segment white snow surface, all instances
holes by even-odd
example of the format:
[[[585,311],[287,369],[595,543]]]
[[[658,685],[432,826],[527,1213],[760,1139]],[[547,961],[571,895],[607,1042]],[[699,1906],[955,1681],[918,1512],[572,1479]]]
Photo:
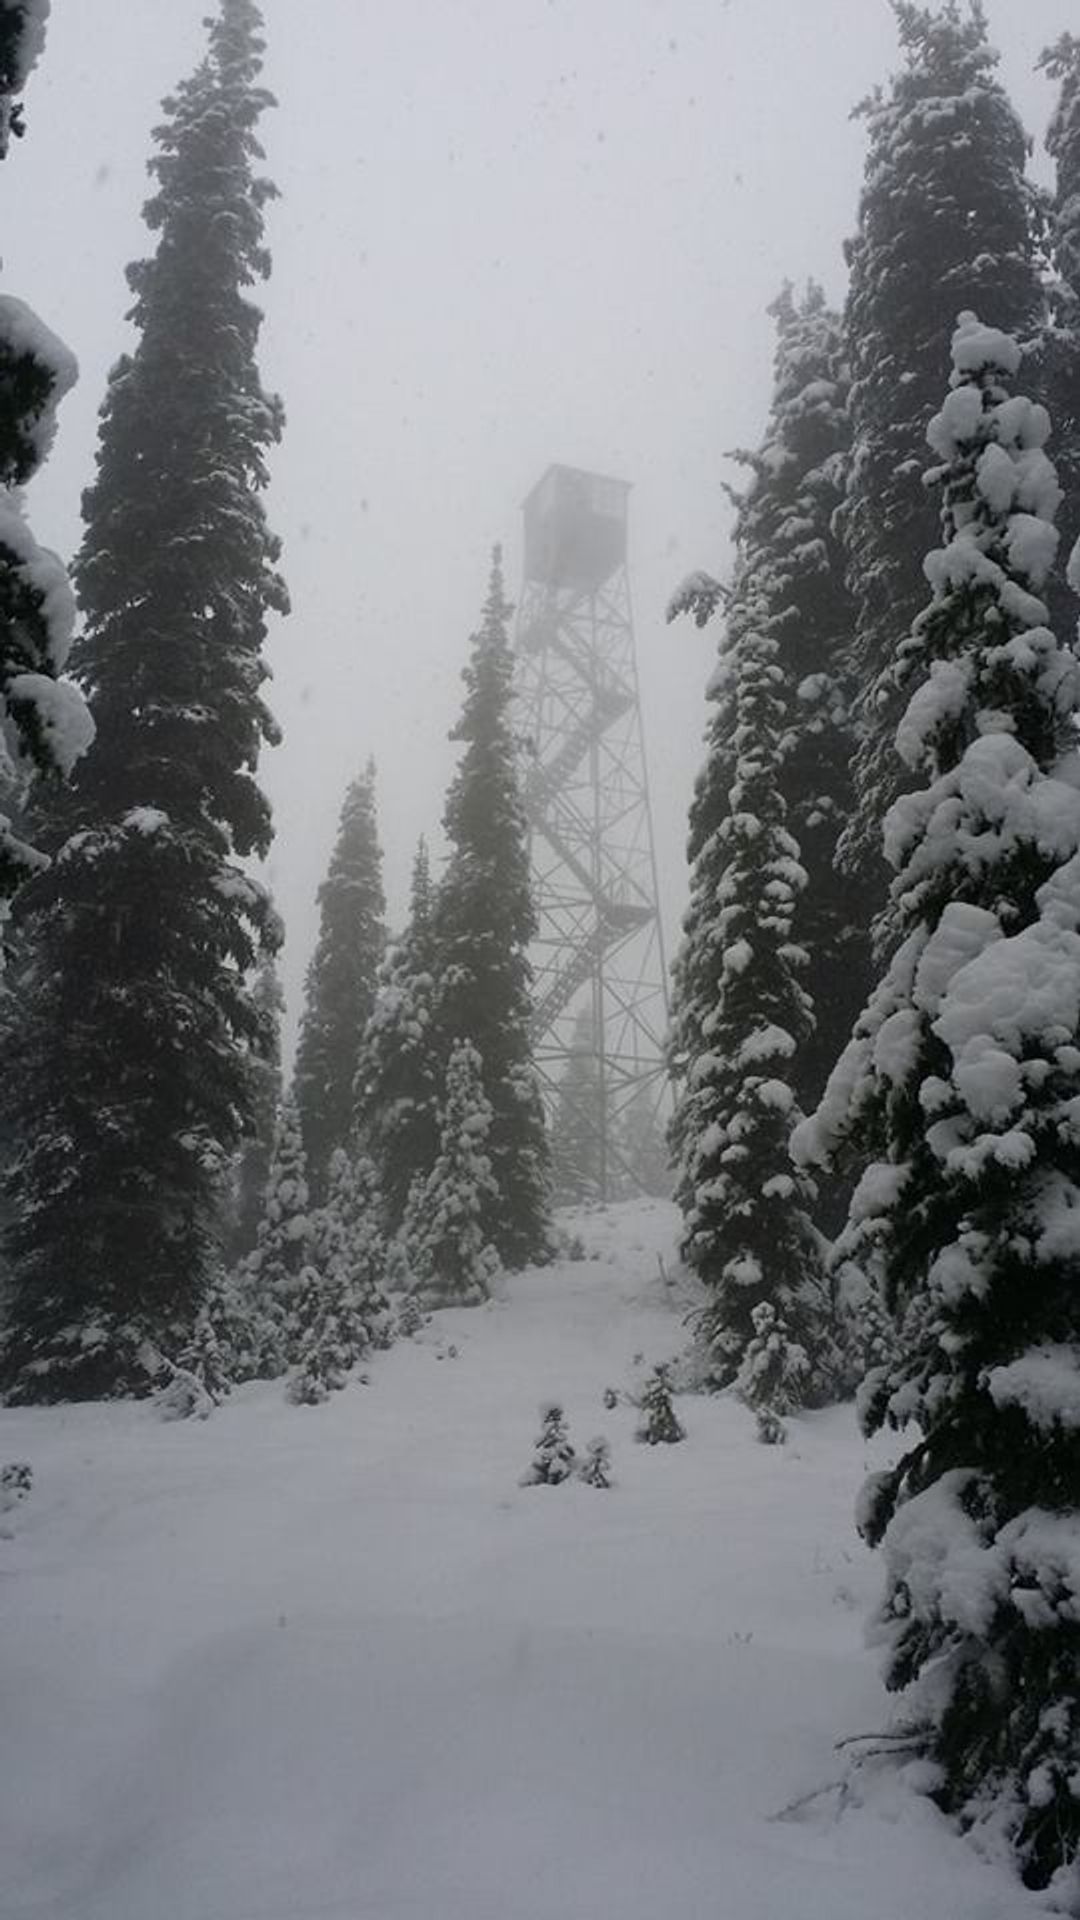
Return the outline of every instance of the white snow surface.
[[[677,1447],[634,1445],[635,1408],[601,1409],[604,1388],[626,1389],[684,1344],[672,1208],[647,1202],[570,1216],[591,1257],[511,1278],[503,1297],[477,1309],[440,1312],[418,1337],[372,1359],[369,1376],[315,1409],[286,1405],[280,1385],[244,1388],[208,1422],[162,1423],[147,1404],[0,1411],[0,1460],[30,1460],[35,1486],[0,1538],[3,1603],[0,1834],[2,1920],[654,1920],[663,1912],[694,1920],[1019,1920],[1048,1908],[982,1859],[893,1771],[868,1775],[842,1811],[835,1739],[887,1725],[891,1709],[861,1639],[882,1571],[853,1533],[852,1508],[868,1457],[848,1407],[790,1420],[788,1444],[764,1448],[735,1398],[677,1398],[688,1439]],[[598,1428],[612,1441],[615,1487],[520,1487],[541,1398],[558,1399],[579,1450]]]

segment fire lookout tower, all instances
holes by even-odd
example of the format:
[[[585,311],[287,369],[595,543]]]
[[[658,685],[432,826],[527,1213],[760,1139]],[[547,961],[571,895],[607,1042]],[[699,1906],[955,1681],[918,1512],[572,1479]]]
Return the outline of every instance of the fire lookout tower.
[[[549,1097],[556,1095],[587,1030],[593,1060],[600,1196],[609,1197],[618,1172],[630,1173],[623,1148],[629,1111],[658,1120],[666,1095],[667,985],[627,567],[627,482],[555,464],[549,468],[524,502],[525,561],[516,637],[518,707],[527,747],[524,793],[531,834],[532,875],[540,929],[533,957],[536,996],[534,1036],[537,1062]]]

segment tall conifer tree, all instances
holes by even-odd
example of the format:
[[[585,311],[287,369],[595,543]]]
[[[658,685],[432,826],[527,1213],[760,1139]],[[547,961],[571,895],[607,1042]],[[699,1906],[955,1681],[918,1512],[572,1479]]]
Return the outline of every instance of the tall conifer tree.
[[[386,945],[385,908],[376,815],[374,763],[370,762],[365,772],[349,786],[343,805],[338,836],[325,879],[319,889],[320,924],[317,944],[307,975],[294,1082],[308,1160],[308,1175],[315,1202],[324,1197],[330,1156],[348,1140],[355,1118],[355,1086],[363,1036],[374,1005],[378,973]]]
[[[18,885],[43,864],[42,854],[24,840],[18,816],[27,775],[67,773],[89,743],[93,728],[81,696],[70,683],[57,680],[69,653],[75,617],[74,599],[65,571],[55,555],[39,546],[25,518],[21,491],[47,455],[55,429],[57,406],[76,378],[75,357],[21,300],[0,294],[0,713],[5,723],[0,749],[0,916]],[[21,95],[44,46],[48,0],[0,0],[0,161],[9,155],[11,137],[23,132]]]
[[[851,378],[851,453],[842,531],[856,616],[853,655],[862,738],[856,764],[858,802],[844,845],[846,859],[864,875],[872,909],[883,903],[887,884],[880,853],[881,821],[903,780],[892,742],[906,696],[894,683],[898,647],[924,602],[923,557],[935,538],[935,512],[922,484],[925,427],[934,409],[958,311],[976,307],[987,321],[1022,336],[1036,332],[1042,309],[1032,191],[1024,179],[1027,137],[995,73],[997,56],[988,43],[981,0],[947,0],[938,9],[892,0],[905,64],[889,86],[863,105],[870,143],[856,235],[847,248],[850,276],[845,323]]]
[[[673,1042],[677,1078],[683,1085],[671,1133],[678,1160],[693,1154],[704,1123],[693,1080],[715,1052],[714,1027],[725,975],[721,917],[729,898],[730,826],[740,727],[738,691],[748,590],[759,598],[756,618],[764,619],[774,694],[770,709],[770,751],[785,826],[806,882],[792,894],[789,939],[803,951],[799,988],[808,997],[813,1020],[802,1020],[786,1072],[801,1106],[814,1105],[855,1017],[868,984],[868,921],[864,888],[836,870],[836,846],[853,805],[850,766],[853,744],[847,646],[853,615],[832,523],[841,493],[846,438],[845,389],[839,321],[812,284],[800,302],[786,288],[771,310],[777,325],[774,396],[766,435],[757,453],[737,455],[752,477],[736,504],[737,577],[710,694],[714,710],[691,815],[691,899],[675,975]],[[838,1223],[835,1181],[815,1201],[816,1217],[829,1228]],[[700,602],[694,580],[675,602],[710,616],[713,599]]]
[[[964,314],[954,337],[952,390],[929,427],[943,493],[944,544],[926,560],[933,596],[905,647],[913,690],[896,739],[905,762],[925,783],[892,807],[885,831],[900,945],[833,1075],[818,1115],[795,1135],[796,1153],[814,1164],[848,1146],[867,1166],[852,1202],[847,1248],[875,1247],[898,1330],[894,1358],[870,1376],[863,1405],[868,1426],[912,1429],[904,1456],[865,1487],[861,1528],[884,1552],[887,1585],[878,1620],[889,1687],[906,1690],[906,1721],[935,1764],[936,1798],[965,1822],[1011,1843],[1029,1885],[1044,1886],[1075,1857],[1080,1836],[1080,1665],[1078,1661],[1080,1454],[1077,1419],[1080,1346],[1078,1123],[1080,1079],[1080,803],[1075,748],[1080,662],[1048,629],[1040,593],[1054,563],[1059,486],[1044,447],[1050,425],[1044,409],[1008,392],[1022,355],[1016,341]]]
[[[24,1148],[13,1175],[15,1214],[6,1239],[15,1277],[0,1371],[13,1397],[95,1396],[141,1385],[136,1353],[144,1336],[167,1352],[184,1346],[214,1268],[222,1183],[251,1104],[250,1054],[265,1047],[265,1025],[248,986],[250,970],[279,937],[269,899],[237,862],[269,847],[270,812],[253,776],[261,744],[277,735],[261,694],[267,613],[287,606],[259,496],[266,482],[266,448],[280,436],[281,404],[262,390],[254,358],[261,317],[245,291],[269,271],[262,216],[274,188],[256,174],[258,121],[270,98],[260,86],[260,15],[252,0],[221,0],[204,61],[165,104],[146,219],[159,238],[155,256],[129,269],[137,345],[113,370],[102,414],[97,478],[85,498],[86,535],[76,568],[86,623],[74,660],[97,713],[98,734],[61,815],[68,836],[50,874],[35,886],[34,931],[45,960],[15,1059],[17,1117]]]
[[[422,839],[413,867],[410,917],[404,934],[391,948],[380,971],[373,1008],[362,1040],[355,1085],[355,1108],[358,1135],[375,1166],[385,1226],[390,1235],[401,1227],[414,1182],[429,1173],[439,1149],[439,1067],[434,1030],[435,966],[432,887],[428,851]]]
[[[489,1154],[495,1188],[485,1201],[482,1229],[507,1267],[515,1268],[545,1256],[551,1246],[548,1207],[548,1147],[529,1034],[531,973],[526,949],[537,928],[531,894],[527,827],[519,783],[512,720],[513,658],[508,636],[510,608],[504,597],[500,550],[496,548],[482,621],[463,675],[467,695],[461,719],[451,737],[464,743],[462,761],[447,798],[444,821],[452,853],[437,897],[435,923],[440,985],[436,1018],[445,1050],[455,1041],[468,1041],[480,1053],[484,1092],[493,1110]]]

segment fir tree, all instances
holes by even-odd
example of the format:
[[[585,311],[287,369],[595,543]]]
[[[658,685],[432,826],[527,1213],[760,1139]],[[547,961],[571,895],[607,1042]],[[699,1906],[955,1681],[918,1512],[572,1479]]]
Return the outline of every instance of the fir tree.
[[[94,728],[81,696],[69,682],[58,679],[69,653],[75,618],[74,600],[65,571],[56,556],[38,545],[25,518],[21,491],[47,456],[55,431],[57,406],[77,378],[74,356],[20,299],[0,294],[0,721],[0,929],[15,888],[45,864],[43,854],[25,841],[18,818],[27,781],[34,772],[48,776],[68,773],[91,739]],[[0,160],[8,156],[10,138],[23,132],[21,94],[44,45],[48,5],[21,0],[0,0]]]
[[[537,928],[531,896],[527,825],[519,785],[512,720],[513,660],[507,629],[511,608],[504,599],[500,551],[496,548],[482,622],[464,673],[466,697],[461,719],[452,736],[465,748],[447,799],[444,822],[452,853],[436,904],[436,936],[440,973],[437,1022],[444,1046],[464,1039],[478,1051],[493,1118],[489,1147],[493,1185],[483,1200],[483,1229],[505,1265],[515,1269],[549,1254],[548,1153],[542,1106],[529,1043],[531,973],[526,950]]]
[[[156,255],[129,269],[137,343],[113,370],[102,414],[97,479],[85,498],[86,536],[75,568],[86,624],[72,661],[95,710],[98,732],[57,822],[69,838],[29,900],[43,963],[14,1064],[16,1121],[25,1146],[13,1177],[15,1215],[6,1238],[15,1274],[1,1372],[16,1398],[87,1397],[139,1387],[134,1355],[142,1338],[173,1352],[188,1339],[217,1261],[221,1191],[252,1104],[250,1059],[265,1031],[247,983],[250,971],[280,937],[267,896],[238,863],[269,847],[269,810],[253,776],[261,744],[277,734],[260,692],[267,613],[287,606],[261,504],[267,446],[280,436],[281,408],[260,386],[254,358],[260,319],[246,289],[268,271],[262,213],[273,188],[252,171],[260,153],[254,129],[270,98],[257,84],[263,42],[253,0],[221,0],[204,61],[166,104],[145,218],[159,236]]]
[[[330,1155],[348,1139],[354,1119],[355,1087],[363,1035],[374,1006],[377,976],[386,944],[385,911],[375,805],[375,765],[370,761],[364,774],[350,785],[343,805],[338,836],[326,877],[319,890],[320,925],[317,944],[307,975],[294,1082],[302,1123],[313,1196],[320,1200],[325,1192]]]
[[[676,1443],[685,1439],[685,1432],[674,1411],[667,1368],[659,1364],[652,1372],[641,1395],[640,1405],[642,1420],[634,1435],[639,1442],[651,1445]]]
[[[1059,98],[1047,135],[1046,146],[1055,163],[1056,181],[1050,209],[1049,248],[1053,267],[1049,321],[1042,344],[1039,382],[1055,423],[1056,464],[1064,495],[1058,522],[1061,539],[1059,559],[1068,560],[1080,540],[1080,38],[1066,33],[1043,55],[1039,65],[1060,85]],[[1053,632],[1072,633],[1077,613],[1063,566],[1059,565],[1048,579],[1045,592]]]
[[[771,1301],[762,1301],[752,1310],[753,1335],[747,1345],[734,1384],[736,1393],[758,1416],[759,1437],[769,1445],[784,1439],[783,1416],[797,1410],[805,1401],[810,1364],[805,1348],[791,1337],[785,1323]]]
[[[673,1134],[679,1153],[676,1194],[684,1214],[683,1251],[709,1290],[701,1329],[717,1360],[721,1384],[734,1377],[753,1332],[752,1312],[761,1300],[774,1301],[814,1359],[813,1388],[823,1393],[832,1356],[823,1317],[824,1289],[818,1241],[808,1216],[814,1189],[789,1163],[788,1142],[798,1111],[791,1080],[794,1061],[811,1028],[811,1009],[799,978],[806,956],[793,937],[796,906],[807,879],[791,834],[779,775],[792,706],[780,659],[788,624],[789,584],[782,531],[791,518],[770,485],[771,464],[763,457],[740,515],[738,571],[728,605],[718,712],[710,743],[714,763],[700,784],[692,838],[698,848],[678,987],[684,1060]],[[731,781],[722,806],[718,790],[721,776]]]
[[[269,1177],[275,1125],[282,1100],[281,1023],[284,1012],[284,998],[274,961],[267,958],[257,971],[252,988],[252,1000],[262,1022],[261,1045],[251,1056],[251,1104],[246,1138],[236,1165],[229,1228],[230,1249],[234,1258],[238,1260],[254,1248]]]
[[[717,942],[718,904],[726,886],[739,727],[740,661],[748,582],[759,588],[768,656],[770,756],[792,857],[807,876],[792,898],[789,940],[800,948],[799,991],[808,998],[807,1017],[790,1030],[796,1042],[787,1076],[802,1107],[816,1103],[868,986],[868,918],[862,885],[836,871],[836,845],[853,806],[850,765],[854,747],[846,653],[853,615],[833,526],[842,486],[847,396],[839,322],[813,284],[799,303],[786,287],[771,309],[777,325],[774,396],[766,433],[758,453],[737,455],[752,477],[736,503],[737,580],[710,693],[715,709],[691,818],[692,889],[684,942],[677,961],[673,1032],[677,1078],[692,1076],[710,1055],[722,954]],[[671,1140],[683,1159],[698,1130],[696,1104],[688,1088],[677,1108]],[[815,1217],[829,1229],[843,1219],[835,1182],[814,1200]]]
[[[1028,1884],[1043,1887],[1075,1857],[1080,1837],[1080,1696],[1075,1559],[1080,1481],[1076,1412],[1080,1357],[1077,1114],[1080,1079],[1080,796],[1074,743],[1080,661],[1049,632],[1039,594],[1054,561],[1059,487],[1043,446],[1050,428],[1044,409],[1008,392],[1021,357],[1016,341],[964,314],[954,337],[952,390],[928,430],[942,490],[944,543],[926,562],[933,595],[904,649],[912,693],[896,739],[906,765],[926,783],[894,804],[885,827],[900,945],[795,1150],[814,1161],[848,1146],[870,1160],[853,1198],[848,1246],[875,1246],[897,1332],[895,1353],[866,1383],[865,1425],[915,1429],[905,1454],[864,1489],[862,1531],[885,1551],[886,1589],[879,1620],[889,1687],[909,1690],[909,1714],[936,1769],[938,1801],[967,1824],[1008,1839]]]
[[[519,1482],[522,1486],[563,1484],[574,1474],[577,1456],[569,1439],[563,1407],[555,1402],[547,1402],[540,1407],[541,1429],[536,1441],[534,1459]]]
[[[551,1129],[551,1160],[554,1197],[562,1204],[598,1199],[605,1185],[605,1153],[604,1148],[605,1108],[604,1085],[596,1045],[595,1026],[591,1006],[584,1006],[576,1016],[567,1063],[559,1085]]]
[[[895,682],[896,649],[924,602],[922,561],[935,536],[934,509],[921,483],[925,428],[935,406],[957,312],[974,307],[994,325],[1022,334],[1034,332],[1041,314],[1032,193],[1024,178],[1027,137],[995,74],[997,56],[987,42],[985,13],[979,1],[948,0],[938,9],[892,0],[905,64],[889,86],[862,106],[870,143],[856,235],[846,249],[851,274],[844,322],[852,382],[850,401],[852,448],[841,525],[856,616],[853,656],[862,738],[855,768],[858,800],[844,844],[846,859],[862,873],[875,908],[884,898],[887,880],[880,859],[881,821],[903,780],[892,741],[906,698]]]
[[[432,891],[427,847],[421,840],[413,870],[410,918],[404,936],[392,947],[380,971],[372,1011],[364,1033],[356,1075],[355,1100],[358,1133],[375,1166],[389,1236],[401,1229],[414,1181],[430,1172],[438,1152],[439,1071],[432,1013],[435,991],[435,962]]]
[[[368,1346],[388,1346],[392,1316],[384,1290],[387,1248],[381,1224],[382,1208],[375,1167],[367,1155],[352,1155],[339,1147],[331,1156],[328,1174],[328,1189],[324,1212],[330,1220],[339,1224],[349,1282],[357,1312],[366,1327]]]
[[[482,1067],[476,1050],[465,1040],[454,1041],[447,1073],[445,1102],[441,1116],[439,1155],[428,1177],[414,1181],[402,1234],[416,1293],[426,1307],[478,1304],[487,1298],[491,1279],[498,1266],[498,1256],[484,1235],[484,1216],[494,1193],[494,1181],[486,1149],[493,1114],[483,1088]]]
[[[598,1489],[610,1489],[613,1483],[611,1477],[611,1445],[604,1436],[596,1436],[586,1444],[585,1454],[577,1469],[577,1477],[585,1484]]]
[[[350,1224],[352,1186],[346,1174],[347,1159],[338,1153],[328,1204],[315,1214],[312,1225],[310,1262],[301,1272],[291,1331],[291,1346],[295,1364],[286,1393],[294,1404],[318,1404],[345,1385],[350,1371],[378,1340],[383,1344],[387,1314],[381,1295],[368,1276],[360,1276],[353,1265],[354,1239]]]
[[[246,1265],[252,1307],[263,1329],[260,1372],[271,1375],[282,1371],[288,1359],[304,1270],[310,1263],[312,1224],[305,1158],[298,1109],[291,1094],[284,1102],[275,1128],[269,1173],[256,1247]]]

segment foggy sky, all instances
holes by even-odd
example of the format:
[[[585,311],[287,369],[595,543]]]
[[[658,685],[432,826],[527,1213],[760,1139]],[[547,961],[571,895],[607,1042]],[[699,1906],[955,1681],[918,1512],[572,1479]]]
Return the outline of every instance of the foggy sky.
[[[520,583],[520,501],[552,460],[597,469],[631,481],[631,570],[669,959],[685,894],[685,816],[699,753],[715,634],[663,623],[663,604],[685,571],[726,561],[728,450],[759,439],[769,401],[772,330],[763,313],[784,279],[819,278],[834,301],[843,297],[842,241],[854,226],[866,134],[849,109],[897,64],[893,19],[884,0],[316,0],[262,0],[268,39],[267,81],[281,104],[262,124],[268,166],[284,197],[268,210],[274,277],[256,296],[266,315],[260,364],[265,382],[283,394],[289,419],[266,507],[283,548],[294,613],[272,633],[273,703],[286,743],[262,761],[278,832],[268,874],[289,933],[284,972],[293,1012],[316,928],[314,904],[346,783],[374,752],[392,925],[401,924],[416,837],[437,834],[467,642],[484,597],[490,545],[503,541],[510,597]],[[0,172],[5,289],[29,301],[79,355],[81,384],[63,406],[57,446],[28,501],[36,535],[69,557],[79,542],[79,493],[92,475],[97,412],[108,367],[127,344],[125,263],[153,247],[139,217],[158,102],[200,57],[206,0],[54,0],[46,54],[27,91],[28,133]],[[1031,72],[1039,50],[1070,24],[1070,0],[989,0],[1004,80],[1030,131],[1040,142],[1054,91]]]

